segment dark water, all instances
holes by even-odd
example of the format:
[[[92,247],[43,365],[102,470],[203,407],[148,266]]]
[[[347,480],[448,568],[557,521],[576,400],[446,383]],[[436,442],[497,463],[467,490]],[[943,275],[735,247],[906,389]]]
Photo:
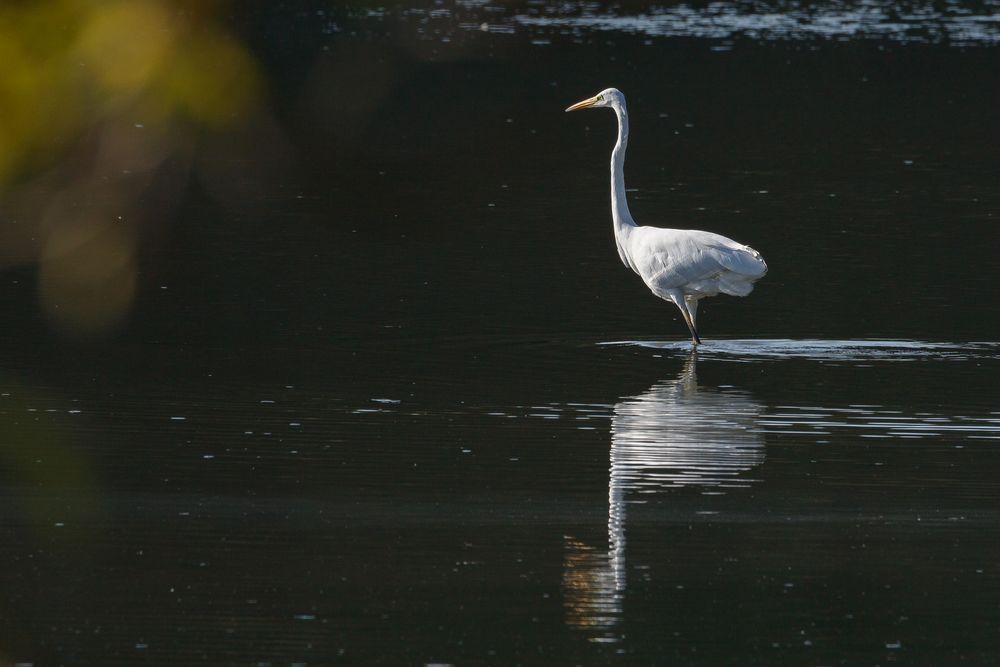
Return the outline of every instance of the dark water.
[[[993,664],[1000,659],[1000,434],[998,265],[1000,56],[997,4],[769,6],[713,3],[708,8],[532,4],[500,7],[473,3],[343,10],[318,5],[270,8],[232,19],[233,28],[257,59],[273,94],[267,122],[211,140],[156,242],[144,250],[135,302],[121,326],[98,340],[60,334],[39,311],[34,268],[14,266],[1,273],[6,333],[0,341],[0,664],[68,665],[944,664]],[[629,97],[633,136],[625,172],[639,222],[710,229],[751,244],[766,256],[771,271],[748,298],[703,301],[699,322],[706,343],[693,355],[676,309],[652,297],[616,258],[608,214],[607,161],[615,127],[608,111],[564,115],[565,106],[614,84]]]

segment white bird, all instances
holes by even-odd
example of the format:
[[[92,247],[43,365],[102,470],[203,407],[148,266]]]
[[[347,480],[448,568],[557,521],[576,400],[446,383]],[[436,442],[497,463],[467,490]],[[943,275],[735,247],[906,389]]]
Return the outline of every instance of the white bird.
[[[585,108],[608,107],[616,113],[618,121],[618,138],[611,155],[611,202],[614,231],[618,253],[623,263],[637,273],[656,296],[673,303],[679,308],[690,331],[693,345],[700,343],[696,321],[698,299],[723,293],[735,296],[746,296],[753,290],[753,282],[767,274],[767,265],[758,251],[716,233],[697,230],[671,229],[637,225],[630,213],[626,201],[623,168],[629,128],[625,97],[618,89],[608,88],[595,96],[567,107],[567,112]]]

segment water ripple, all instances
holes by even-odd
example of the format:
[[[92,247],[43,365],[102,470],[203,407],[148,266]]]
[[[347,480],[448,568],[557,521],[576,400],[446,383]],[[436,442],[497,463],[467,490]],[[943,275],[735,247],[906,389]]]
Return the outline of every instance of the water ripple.
[[[910,414],[880,406],[864,406],[830,407],[786,405],[776,407],[775,411],[760,418],[757,423],[762,433],[828,436],[837,432],[862,438],[941,439],[951,443],[963,440],[1000,440],[1000,411],[982,415],[953,415],[919,412]]]
[[[678,381],[660,383],[641,395],[624,400],[615,406],[611,429],[611,470],[612,484],[620,495],[626,490],[649,492],[672,486],[745,486],[753,480],[743,478],[741,474],[762,463],[765,456],[763,439],[755,425],[763,407],[743,392],[699,389],[693,376],[693,363],[689,365]]]
[[[966,361],[977,359],[1000,359],[1000,342],[971,342],[965,343],[867,339],[844,340],[802,339],[724,339],[706,341],[697,347],[699,358],[716,358],[725,360],[806,359],[821,361],[870,361],[875,360],[908,361],[931,359]],[[688,353],[690,349],[690,342],[685,340],[657,341],[629,340],[598,343],[610,346],[635,346]]]
[[[942,2],[885,3],[872,0],[811,3],[800,1],[775,3],[723,0],[710,3],[632,6],[628,9],[589,1],[545,1],[499,5],[472,0],[458,0],[450,6],[410,7],[400,10],[369,10],[367,18],[383,22],[389,14],[414,25],[420,38],[449,43],[462,34],[514,35],[526,34],[534,45],[550,45],[555,37],[577,40],[598,33],[634,34],[650,38],[689,38],[714,42],[713,50],[728,50],[737,38],[765,42],[790,41],[849,41],[860,40],[908,44],[942,44],[958,47],[992,46],[1000,43],[1000,2],[993,0],[975,3]]]
[[[514,23],[530,28],[557,28],[572,32],[593,31],[613,31],[659,37],[683,37],[718,40],[725,40],[739,37],[765,41],[818,39],[844,41],[854,39],[884,40],[902,43],[933,43],[946,42],[957,46],[990,45],[1000,42],[1000,17],[996,16],[997,2],[986,2],[976,11],[957,3],[885,3],[869,0],[861,2],[836,2],[817,4],[800,2],[782,3],[780,11],[768,3],[724,1],[698,6],[683,4],[665,7],[654,6],[639,14],[623,15],[589,2],[548,5],[541,11],[530,11],[513,16]]]

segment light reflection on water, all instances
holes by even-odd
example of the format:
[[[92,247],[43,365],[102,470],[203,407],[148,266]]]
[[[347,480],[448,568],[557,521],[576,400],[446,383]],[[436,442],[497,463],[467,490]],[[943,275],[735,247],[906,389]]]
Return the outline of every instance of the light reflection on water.
[[[869,1],[864,2],[788,3],[777,10],[765,3],[713,2],[697,8],[684,4],[665,7],[655,7],[636,15],[622,15],[605,11],[595,3],[560,5],[559,9],[537,14],[518,14],[513,21],[524,26],[622,32],[661,37],[688,37],[710,39],[729,39],[741,37],[764,41],[816,39],[882,39],[902,43],[947,42],[957,45],[985,45],[1000,42],[1000,21],[989,13],[989,2],[980,14],[957,4],[942,5],[929,3],[899,4]]]
[[[733,390],[722,391],[697,387],[696,357],[691,355],[676,380],[656,384],[641,395],[625,399],[614,406],[611,427],[611,481],[618,494],[612,498],[621,502],[624,490],[648,493],[664,488],[687,486],[746,486],[750,480],[742,478],[741,474],[764,461],[764,442],[754,427],[764,407],[744,393]]]
[[[613,407],[611,419],[608,538],[607,552],[567,537],[564,577],[568,625],[587,630],[592,641],[607,642],[619,640],[613,630],[621,618],[623,599],[627,587],[626,566],[626,507],[631,494],[655,493],[677,487],[734,488],[746,487],[756,480],[744,474],[763,463],[765,456],[765,438],[755,426],[764,407],[745,392],[698,387],[696,373],[696,355],[691,353],[677,378],[655,384],[642,394],[625,398]]]
[[[710,350],[746,362],[764,359],[863,360],[929,359],[949,362],[980,354],[993,358],[997,345],[990,343],[967,345],[905,341],[762,341],[722,341],[700,347],[698,353],[690,353],[676,379],[658,382],[641,394],[625,398],[602,411],[602,405],[547,406],[546,417],[567,413],[586,414],[587,420],[610,418],[610,458],[608,536],[606,549],[572,536],[565,536],[563,582],[567,625],[580,631],[592,642],[617,644],[625,641],[625,601],[630,582],[626,559],[626,521],[628,504],[644,503],[651,493],[660,495],[687,488],[700,488],[703,496],[734,493],[758,484],[767,484],[767,475],[759,474],[766,459],[766,438],[796,439],[806,446],[824,446],[835,438],[842,444],[868,439],[900,440],[925,439],[951,450],[964,448],[970,441],[1000,440],[1000,412],[961,414],[875,405],[851,404],[828,407],[809,404],[766,406],[747,391],[725,387],[698,386],[696,360]],[[855,449],[858,463],[881,466],[887,450]],[[688,349],[689,343],[638,343],[630,343],[660,349]],[[748,357],[739,354],[753,347],[755,354]]]
[[[885,3],[866,0],[859,2],[783,3],[779,8],[763,2],[748,3],[729,0],[693,6],[687,3],[665,6],[652,5],[635,12],[626,12],[594,2],[534,3],[526,7],[503,7],[475,1],[456,2],[454,7],[408,8],[401,15],[402,20],[419,22],[418,32],[428,39],[448,41],[458,32],[479,32],[495,34],[529,33],[535,45],[549,44],[547,37],[555,34],[578,38],[588,33],[635,34],[651,37],[692,38],[722,42],[742,38],[764,41],[791,40],[879,40],[900,43],[944,43],[954,46],[987,46],[1000,42],[1000,19],[996,17],[998,3]],[[386,15],[383,11],[374,15],[381,19]]]
[[[875,406],[822,407],[818,406],[779,406],[758,423],[764,432],[790,435],[827,436],[837,432],[850,436],[855,434],[862,438],[890,438],[913,439],[932,438],[954,440],[1000,440],[1000,412],[993,412],[987,415],[950,415],[927,412],[907,414],[901,411]]]
[[[976,359],[1000,359],[1000,343],[990,342],[951,343],[908,340],[875,340],[860,339],[850,340],[794,339],[720,339],[706,341],[698,347],[698,354],[703,358],[713,358],[736,361],[748,361],[764,359],[805,359],[819,361],[867,361],[880,360],[909,361],[923,359],[966,361]],[[653,341],[634,340],[600,343],[609,346],[634,346],[682,352],[690,350],[690,344],[687,340]]]

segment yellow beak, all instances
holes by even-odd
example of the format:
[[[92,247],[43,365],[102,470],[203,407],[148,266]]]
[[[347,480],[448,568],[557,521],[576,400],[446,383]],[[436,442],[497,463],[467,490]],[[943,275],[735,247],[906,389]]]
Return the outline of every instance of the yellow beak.
[[[598,103],[598,96],[595,96],[588,99],[579,102],[572,105],[565,110],[565,112],[568,112],[591,107]]]

